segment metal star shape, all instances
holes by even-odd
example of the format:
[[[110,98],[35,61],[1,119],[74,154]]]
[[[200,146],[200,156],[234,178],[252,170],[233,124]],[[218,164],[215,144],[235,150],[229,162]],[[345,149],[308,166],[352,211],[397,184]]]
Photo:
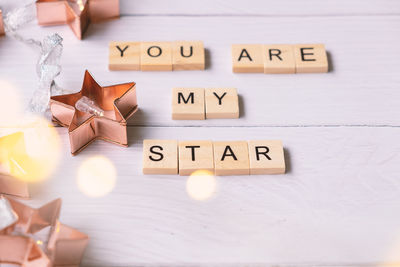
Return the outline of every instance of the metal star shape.
[[[98,22],[119,17],[119,0],[106,0],[108,1],[100,0],[36,0],[37,17],[39,25],[47,26],[56,25],[68,24],[78,39],[82,39],[82,36],[88,27],[90,22]]]
[[[37,209],[28,206],[21,203],[10,198],[7,198],[10,203],[13,210],[16,214],[18,218],[17,222],[13,225],[13,229],[16,229],[20,232],[26,234],[33,234],[43,229],[48,226],[55,227],[60,214],[61,204],[61,199],[57,199]]]
[[[80,92],[72,94],[53,96],[50,101],[50,108],[55,122],[63,126],[68,128],[72,156],[78,153],[92,142],[99,139],[123,146],[128,146],[127,137],[127,119],[133,115],[138,109],[135,86],[136,84],[133,82],[102,87],[96,82],[87,70],[85,74],[82,88]],[[94,103],[104,111],[104,116],[93,115],[76,109],[75,104],[81,97],[85,96],[94,101]]]
[[[0,235],[0,264],[6,264],[6,266],[10,266],[9,264],[20,266],[33,267],[50,267],[50,261],[38,244],[35,243],[33,239],[26,237],[20,236],[4,235]]]
[[[2,219],[11,224],[2,225],[6,227],[0,230],[0,265],[4,263],[16,263],[22,266],[33,267],[68,266],[79,266],[89,239],[87,235],[75,229],[62,224],[58,221],[61,205],[61,199],[57,199],[37,209],[30,207],[12,199],[0,196],[0,210],[4,213],[11,213],[12,218],[3,215]],[[47,238],[41,239],[39,236],[35,237],[34,234],[47,227],[51,227]]]

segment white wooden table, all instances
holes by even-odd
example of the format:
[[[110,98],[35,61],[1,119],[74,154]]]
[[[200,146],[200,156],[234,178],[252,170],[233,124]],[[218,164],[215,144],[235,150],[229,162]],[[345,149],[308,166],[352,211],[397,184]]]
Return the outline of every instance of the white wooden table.
[[[279,1],[265,0],[232,1],[224,0],[155,0],[151,1],[121,0],[121,19],[106,23],[90,25],[83,41],[78,41],[67,26],[40,28],[34,22],[23,29],[23,33],[39,39],[56,31],[64,38],[63,70],[58,80],[62,87],[76,91],[80,89],[85,68],[103,85],[132,81],[136,81],[140,110],[130,122],[128,130],[130,147],[123,148],[99,141],[92,144],[76,157],[70,156],[68,135],[66,128],[56,128],[63,142],[62,162],[51,178],[33,191],[31,205],[39,205],[57,197],[63,198],[61,221],[88,234],[91,240],[82,266],[310,266],[377,266],[400,263],[400,14],[400,2],[396,0],[283,0]],[[196,201],[189,197],[185,189],[187,177],[141,175],[142,139],[205,139],[214,140],[281,139],[285,145],[288,170],[286,175],[270,176],[217,177],[217,193],[207,201]],[[181,40],[204,40],[208,56],[207,71],[157,72],[108,72],[108,42],[112,40],[168,41]],[[327,74],[271,75],[255,74],[233,74],[231,70],[230,45],[235,43],[324,43],[330,55],[331,71]],[[241,97],[241,119],[235,120],[171,121],[171,88],[178,87],[236,87]],[[12,82],[21,94],[26,104],[37,84],[35,69],[36,54],[28,47],[6,36],[0,40],[0,79]],[[89,198],[80,192],[76,184],[77,169],[84,160],[95,155],[105,155],[115,164],[118,174],[116,188],[103,198]],[[13,0],[4,2],[4,9],[13,6]]]

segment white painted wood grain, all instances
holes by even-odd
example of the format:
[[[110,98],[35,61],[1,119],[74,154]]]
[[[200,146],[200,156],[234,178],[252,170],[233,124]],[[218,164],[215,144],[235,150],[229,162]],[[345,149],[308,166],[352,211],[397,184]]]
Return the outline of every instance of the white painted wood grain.
[[[121,5],[120,10],[122,14],[137,15],[154,15],[158,14],[165,15],[264,15],[268,16],[315,15],[319,16],[324,15],[351,15],[392,14],[400,14],[399,4],[397,0],[326,0],[322,1],[318,0],[305,0],[301,1],[295,0],[248,0],[246,1],[238,0],[171,0],[167,1],[163,0],[154,0],[150,1],[136,0],[121,0]]]
[[[295,0],[249,0],[245,1],[237,0],[171,0],[167,1],[163,0],[120,0],[120,11],[122,16],[131,15],[143,15],[147,16],[151,15],[194,16],[233,16],[241,15],[245,16],[249,15],[268,16],[311,16],[364,15],[398,15],[400,11],[398,0],[326,0],[322,1],[316,0],[305,0],[301,1]],[[0,7],[6,12],[16,7],[34,2],[36,0],[0,0]]]
[[[107,23],[91,25],[83,41],[77,41],[67,26],[43,28],[31,25],[22,32],[28,35],[41,36],[57,31],[64,37],[63,69],[58,81],[62,87],[75,91],[80,90],[83,77],[84,69],[88,69],[101,84],[106,85],[114,83],[136,81],[140,110],[129,123],[136,125],[171,126],[213,126],[334,125],[385,125],[400,126],[399,108],[400,104],[400,63],[400,56],[398,44],[400,40],[400,17],[374,16],[376,17],[319,17],[303,18],[299,17],[267,18],[161,17],[126,17]],[[209,66],[206,71],[156,72],[122,71],[108,72],[108,42],[112,40],[181,40],[203,40],[207,49]],[[233,74],[231,70],[230,45],[236,43],[311,43],[325,43],[330,55],[331,73],[321,74],[270,75],[262,74]],[[171,121],[171,92],[173,87],[219,87],[236,87],[241,97],[241,118],[237,120]],[[29,48],[7,37],[0,41],[0,79],[14,83],[17,91],[21,93],[23,101],[27,103],[37,85],[35,69],[36,54]]]
[[[400,121],[399,111],[400,57],[398,50],[400,22],[399,12],[400,4],[397,0],[307,1],[240,1],[215,0],[193,1],[151,1],[121,0],[121,10],[124,15],[120,20],[90,26],[84,41],[78,41],[66,26],[42,28],[33,23],[22,30],[23,35],[40,38],[57,31],[64,37],[63,71],[58,80],[63,87],[76,92],[81,86],[84,69],[89,69],[101,85],[136,80],[140,109],[129,124],[147,127],[128,127],[130,147],[124,148],[98,141],[91,145],[76,157],[69,156],[69,143],[65,128],[58,128],[63,144],[63,158],[55,174],[45,183],[31,187],[33,196],[29,203],[38,205],[57,197],[63,198],[62,222],[89,234],[91,240],[82,266],[250,266],[361,266],[382,266],[386,263],[400,264],[400,193],[399,170],[400,146],[398,141]],[[185,192],[186,178],[177,176],[145,176],[141,175],[142,139],[149,138],[204,139],[205,135],[212,140],[282,139],[285,147],[289,170],[286,175],[272,176],[217,177],[217,194],[208,202],[193,201]],[[131,72],[108,72],[107,67],[107,47],[110,40],[180,40],[204,40],[210,60],[207,71],[155,73]],[[231,74],[230,43],[293,43],[324,42],[330,54],[333,71],[327,74],[289,75]],[[241,96],[243,116],[238,120],[174,121],[170,119],[171,88],[176,86],[237,87]],[[0,88],[19,94],[23,108],[38,85],[35,70],[36,53],[30,48],[6,36],[0,39],[0,81],[11,83],[11,87]],[[114,163],[118,173],[117,184],[113,192],[104,198],[90,199],[79,191],[76,184],[77,171],[83,160],[96,155],[104,155]],[[18,2],[2,1],[1,5],[8,9]],[[291,127],[287,126],[318,126],[314,127]]]
[[[125,148],[99,141],[92,144],[76,157],[70,157],[68,138],[65,128],[58,128],[63,144],[63,158],[57,172],[50,180],[33,190],[33,200],[29,202],[35,205],[57,197],[63,197],[61,216],[62,223],[76,227],[90,235],[91,241],[82,266],[181,266],[191,264],[195,266],[251,266],[256,263],[260,266],[292,264],[302,266],[306,264],[331,265],[387,263],[400,262],[400,213],[400,184],[398,163],[400,159],[399,128],[277,128],[181,127],[129,127],[128,131],[130,146]],[[205,202],[198,202],[188,196],[185,189],[186,177],[141,174],[142,156],[142,140],[146,138],[202,139],[206,136],[211,140],[281,139],[284,145],[289,172],[284,175],[237,176],[217,177],[217,191],[213,198]],[[76,184],[77,169],[84,160],[95,155],[104,155],[114,163],[118,172],[117,184],[113,192],[105,197],[97,199],[88,198],[79,191]]]

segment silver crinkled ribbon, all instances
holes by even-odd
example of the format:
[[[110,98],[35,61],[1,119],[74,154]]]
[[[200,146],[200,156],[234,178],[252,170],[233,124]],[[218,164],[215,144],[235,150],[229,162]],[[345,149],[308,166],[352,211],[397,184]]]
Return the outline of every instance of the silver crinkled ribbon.
[[[7,34],[28,45],[39,50],[39,59],[36,67],[39,80],[38,87],[34,92],[29,104],[29,111],[45,115],[48,111],[50,98],[53,95],[63,94],[66,91],[56,85],[55,78],[61,73],[61,66],[60,61],[63,48],[62,41],[63,41],[62,37],[57,34],[55,34],[45,37],[42,42],[31,38],[26,38],[17,32],[20,27],[32,21],[36,18],[36,12],[35,3],[33,2],[23,7],[18,8],[6,14],[4,21],[5,29]]]

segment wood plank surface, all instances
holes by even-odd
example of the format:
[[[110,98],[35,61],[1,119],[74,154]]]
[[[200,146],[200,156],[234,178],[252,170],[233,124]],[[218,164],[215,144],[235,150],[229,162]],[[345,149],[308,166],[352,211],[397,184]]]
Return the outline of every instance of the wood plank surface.
[[[400,207],[400,182],[398,178],[398,163],[400,159],[399,128],[372,128],[354,127],[350,128],[290,127],[277,128],[183,127],[129,127],[128,131],[130,146],[125,148],[99,141],[92,144],[76,157],[70,157],[67,129],[57,128],[63,143],[62,159],[57,173],[44,184],[32,189],[33,195],[31,203],[36,204],[58,197],[63,197],[61,221],[89,234],[91,239],[83,266],[188,266],[220,266],[224,264],[231,266],[276,266],[333,265],[391,263],[400,262],[399,245],[400,215],[397,211]],[[142,139],[175,138],[179,140],[202,139],[207,136],[212,140],[279,139],[283,141],[288,169],[286,175],[268,175],[216,177],[217,186],[214,196],[206,201],[195,201],[186,192],[187,176],[141,175],[142,151]],[[87,197],[78,190],[76,183],[77,171],[84,160],[97,155],[103,155],[112,161],[118,172],[117,184],[112,193],[104,197],[95,199]]]
[[[315,0],[305,0],[301,1],[293,0],[282,0],[278,1],[272,0],[250,0],[245,2],[238,0],[205,0],[201,1],[195,0],[169,0],[171,1],[159,0],[146,1],[140,0],[120,0],[120,11],[123,16],[152,16],[156,15],[171,16],[252,16],[332,16],[343,15],[347,16],[360,15],[398,15],[400,12],[400,8],[397,0],[327,0],[323,1]],[[16,7],[35,2],[35,0],[0,0],[2,10],[6,12]]]
[[[25,28],[28,35],[34,33],[37,37],[57,31],[65,37],[65,46],[62,61],[63,69],[58,81],[63,88],[76,91],[81,88],[84,69],[88,69],[102,85],[131,81],[136,81],[140,110],[130,123],[134,125],[168,126],[266,126],[277,125],[281,126],[294,125],[384,125],[400,126],[400,118],[398,111],[400,104],[399,90],[400,78],[400,55],[397,45],[400,41],[400,17],[377,17],[261,18],[249,18],[244,20],[236,18],[195,17],[191,18],[161,17],[156,19],[152,17],[126,17],[107,23],[91,25],[83,42],[76,40],[68,27],[59,27],[39,28],[35,25]],[[165,73],[130,71],[108,71],[108,42],[114,40],[146,41],[159,40],[203,40],[208,53],[208,68],[204,71],[179,71]],[[281,75],[255,74],[233,74],[231,70],[230,45],[234,43],[325,43],[330,56],[331,71],[326,74],[303,74]],[[173,87],[236,87],[240,96],[241,108],[241,118],[237,120],[171,121],[171,96]],[[14,84],[26,104],[37,86],[35,68],[36,54],[29,48],[7,37],[0,44],[1,70],[0,79],[6,80]]]
[[[70,155],[67,128],[56,128],[62,142],[61,159],[56,171],[46,182],[30,186],[32,197],[27,203],[37,206],[58,197],[63,199],[61,221],[88,234],[90,241],[82,267],[159,266],[400,266],[400,187],[399,172],[400,152],[400,89],[400,3],[396,0],[303,0],[255,0],[153,1],[121,0],[121,19],[90,26],[82,41],[77,40],[68,26],[40,27],[34,21],[22,29],[19,33],[39,40],[57,31],[64,39],[61,74],[57,79],[60,86],[71,91],[78,91],[82,84],[84,69],[88,69],[101,85],[136,81],[140,111],[129,121],[128,134],[130,146],[125,148],[99,141],[92,144],[76,157]],[[142,140],[149,139],[205,140],[279,139],[283,141],[288,172],[284,175],[231,176],[215,178],[216,186],[214,195],[206,201],[195,200],[187,191],[188,177],[152,175],[142,175]],[[303,43],[324,43],[328,51],[331,68],[328,74],[269,75],[265,74],[232,74],[230,45],[236,43],[288,44]],[[205,71],[148,72],[108,70],[108,42],[117,41],[144,41],[203,40],[206,48],[207,63]],[[2,107],[2,119],[16,111],[23,112],[38,84],[35,66],[39,52],[7,36],[0,39],[0,94],[10,100],[10,109]],[[170,117],[172,87],[236,87],[240,96],[241,117],[236,120],[174,121]],[[96,156],[104,156],[112,162],[117,172],[116,186],[110,194],[100,198],[89,198],[78,189],[77,180],[79,169],[84,161]],[[16,0],[0,2],[4,12],[30,0]],[[14,124],[0,125],[0,135],[13,131]]]
[[[233,0],[205,0],[201,1],[195,0],[174,0],[170,1],[160,0],[145,1],[137,0],[122,0],[120,10],[123,15],[182,15],[191,16],[195,15],[207,16],[236,15],[286,16],[307,16],[312,15],[316,16],[343,15],[361,15],[384,14],[399,14],[400,10],[399,5],[397,0],[382,0],[378,1],[372,0],[327,0],[323,1],[315,0],[306,0],[302,1],[294,0],[251,0],[247,1]]]

